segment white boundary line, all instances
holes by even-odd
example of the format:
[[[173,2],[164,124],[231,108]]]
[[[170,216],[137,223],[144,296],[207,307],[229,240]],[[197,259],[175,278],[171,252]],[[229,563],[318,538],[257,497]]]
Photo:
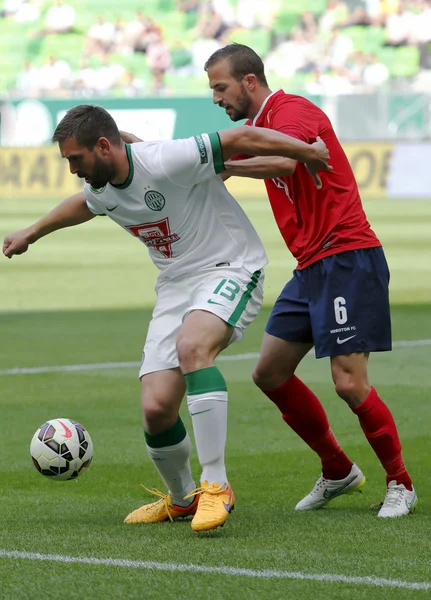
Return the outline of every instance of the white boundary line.
[[[17,367],[8,369],[0,370],[0,376],[17,375],[28,375],[59,372],[74,372],[100,370],[109,369],[136,368],[140,366],[141,362],[108,362],[104,363],[95,363],[68,365],[31,367],[25,368]],[[421,347],[431,345],[431,339],[423,339],[421,340],[410,340],[394,342],[392,348]],[[244,354],[224,355],[218,357],[217,361],[226,361],[231,362],[233,361],[254,360],[258,358],[258,353],[242,353]],[[313,356],[313,351],[310,351],[309,356]]]
[[[206,573],[262,579],[283,579],[316,581],[320,582],[358,584],[387,588],[400,588],[418,590],[431,590],[431,582],[410,582],[397,579],[378,578],[371,576],[348,576],[335,574],[294,572],[270,570],[257,570],[224,566],[216,567],[187,564],[164,563],[153,561],[139,561],[122,559],[66,556],[68,555],[46,554],[16,551],[0,550],[0,558],[67,563],[97,565],[139,569],[156,571]]]

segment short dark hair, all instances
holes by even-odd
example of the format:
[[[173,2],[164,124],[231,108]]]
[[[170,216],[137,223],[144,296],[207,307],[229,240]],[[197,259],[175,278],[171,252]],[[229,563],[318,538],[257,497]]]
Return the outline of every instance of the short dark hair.
[[[221,60],[228,60],[231,67],[231,74],[235,79],[239,81],[244,78],[247,74],[254,74],[259,82],[259,83],[268,88],[268,85],[264,71],[264,65],[262,60],[256,52],[248,46],[236,43],[232,43],[221,48],[212,54],[206,62],[204,67],[205,71]]]
[[[57,127],[52,138],[52,142],[60,142],[70,137],[74,137],[77,141],[79,145],[92,150],[100,137],[105,137],[114,145],[119,146],[121,143],[121,137],[117,126],[111,115],[103,108],[99,106],[87,105],[78,105],[68,111]]]

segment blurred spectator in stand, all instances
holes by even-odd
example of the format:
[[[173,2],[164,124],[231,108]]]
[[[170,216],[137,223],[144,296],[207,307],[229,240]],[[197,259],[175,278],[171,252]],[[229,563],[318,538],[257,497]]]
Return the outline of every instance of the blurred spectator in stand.
[[[409,41],[410,44],[419,46],[423,44],[426,44],[431,41],[431,0],[423,0],[417,3],[420,11],[412,17]]]
[[[188,29],[195,27],[197,21],[197,17],[200,5],[200,0],[176,0],[176,5],[178,10],[186,15],[186,19],[185,28]]]
[[[350,80],[348,70],[344,68],[337,68],[324,73],[319,68],[313,69],[312,78],[305,85],[306,92],[310,94],[321,95],[319,94],[330,95],[341,95],[353,93],[354,88]]]
[[[320,17],[318,25],[319,32],[323,34],[329,32],[334,29],[337,25],[346,20],[348,16],[348,11],[347,7],[345,3],[337,0],[328,0],[327,6],[325,10]]]
[[[25,0],[4,0],[2,7],[0,11],[0,17],[5,18],[14,17],[25,3]]]
[[[302,13],[298,27],[302,32],[306,40],[312,42],[316,39],[317,33],[317,24],[314,15],[309,11],[305,11],[307,12]]]
[[[266,70],[278,77],[285,77],[290,78],[298,71],[303,72],[312,71],[318,58],[317,48],[314,43],[307,41],[303,31],[299,29],[294,29],[289,40],[282,42],[272,51],[268,55],[265,61]]]
[[[85,56],[89,56],[97,54],[101,54],[103,55],[107,52],[111,52],[114,45],[116,32],[114,24],[106,21],[104,17],[101,14],[97,19],[96,23],[91,27],[87,33],[85,41],[85,50],[84,52]]]
[[[361,26],[366,27],[372,25],[372,20],[368,14],[364,6],[356,6],[350,13],[347,18],[342,24],[343,27],[356,26]]]
[[[237,25],[245,29],[253,29],[262,27],[268,30],[271,29],[277,14],[282,5],[282,0],[238,0],[237,4],[236,19]]]
[[[348,70],[343,67],[335,67],[330,72],[322,74],[320,79],[323,87],[323,93],[329,95],[343,95],[352,93],[355,90],[350,79]]]
[[[202,75],[205,63],[208,57],[221,47],[221,43],[210,35],[210,33],[207,33],[193,42],[190,47],[191,57],[191,61],[190,74],[195,75]]]
[[[145,91],[145,87],[144,80],[136,76],[135,72],[128,70],[121,79],[119,83],[119,86],[121,90],[121,96],[127,98],[131,98],[143,96]]]
[[[12,95],[23,98],[32,98],[37,97],[40,93],[39,82],[40,84],[40,78],[39,69],[33,66],[31,62],[27,60],[24,65],[24,69],[20,72],[19,72],[15,86],[12,91]]]
[[[34,37],[41,37],[49,35],[73,33],[76,17],[75,9],[70,5],[64,3],[64,0],[55,0],[55,2],[47,11],[44,22],[44,28],[34,34]]]
[[[354,45],[352,39],[346,34],[342,32],[341,28],[337,25],[332,31],[329,39],[326,45],[326,52],[325,52],[327,64],[330,68],[340,68],[345,66],[347,60],[354,50]]]
[[[201,6],[199,11],[198,20],[196,27],[196,37],[206,39],[212,38],[215,39],[219,39],[231,26],[222,13],[216,11],[212,1],[205,1]]]
[[[96,78],[96,74],[95,69],[91,67],[86,57],[81,60],[80,69],[74,73],[72,87],[72,95],[80,97],[85,97],[92,96],[94,92],[94,83]]]
[[[365,91],[373,93],[378,91],[389,79],[389,72],[387,66],[380,62],[375,54],[369,54],[367,57],[367,64],[364,69],[362,81],[365,87]]]
[[[41,0],[5,0],[2,11],[0,9],[0,17],[12,17],[16,23],[24,23],[36,21],[40,18],[41,10]]]
[[[150,42],[156,31],[157,27],[152,19],[144,14],[142,11],[137,11],[134,20],[126,22],[124,30],[124,41],[125,45],[131,48],[133,52],[140,52],[145,53]]]
[[[348,57],[346,64],[346,68],[348,69],[350,81],[355,85],[361,85],[363,80],[363,73],[367,62],[365,53],[362,51],[356,51]]]
[[[370,19],[373,25],[381,25],[382,19],[381,3],[380,0],[364,0],[366,12]]]
[[[405,4],[400,2],[396,13],[390,14],[386,17],[386,45],[388,46],[397,47],[407,45],[412,32],[413,27],[414,15]]]
[[[214,12],[221,15],[223,20],[224,25],[228,28],[233,27],[236,23],[236,12],[232,0],[211,0],[210,4]]]
[[[151,71],[152,77],[152,84],[151,93],[155,95],[161,95],[165,90],[165,74],[171,65],[171,56],[169,48],[163,39],[160,29],[154,36],[150,44],[148,45],[146,54],[147,56],[147,63]]]
[[[133,53],[133,49],[127,44],[126,40],[125,31],[126,25],[125,21],[121,18],[116,18],[114,25],[114,33],[112,45],[112,52],[124,55],[128,55]]]
[[[93,85],[94,93],[99,96],[108,96],[111,90],[119,86],[121,79],[125,75],[126,69],[121,64],[112,62],[109,51],[104,51],[102,58],[102,63],[94,72],[94,78]]]
[[[75,9],[70,5],[64,3],[64,0],[55,0],[55,3],[47,11],[45,19],[45,32],[48,34],[60,34],[72,32],[75,24],[76,16]]]
[[[323,85],[321,81],[322,72],[319,67],[315,67],[312,71],[310,78],[305,82],[305,93],[312,95],[319,95],[323,93]]]
[[[385,16],[392,14],[397,13],[401,0],[380,0],[380,12]]]
[[[431,69],[431,0],[424,0],[418,4],[420,4],[421,12],[415,15],[413,20],[409,42],[419,47],[420,56],[419,63],[420,68],[425,69]]]
[[[47,63],[40,68],[39,73],[39,87],[41,95],[47,97],[57,97],[66,96],[68,92],[68,87],[70,87],[71,75],[71,69],[69,63],[63,59],[57,60],[55,56],[50,56]]]

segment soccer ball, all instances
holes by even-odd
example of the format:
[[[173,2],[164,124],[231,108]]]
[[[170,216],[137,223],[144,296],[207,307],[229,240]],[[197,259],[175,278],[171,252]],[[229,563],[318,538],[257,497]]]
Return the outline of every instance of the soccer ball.
[[[79,423],[66,418],[60,418],[47,421],[37,429],[31,441],[30,448],[30,455],[37,470],[43,475],[57,481],[62,481],[75,479],[89,467],[93,457],[93,446],[91,438],[87,430]]]

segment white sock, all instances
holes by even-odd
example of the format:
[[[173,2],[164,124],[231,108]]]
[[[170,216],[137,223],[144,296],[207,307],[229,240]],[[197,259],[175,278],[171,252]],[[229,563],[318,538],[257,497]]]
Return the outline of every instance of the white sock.
[[[225,464],[225,449],[227,433],[227,418],[228,396],[227,391],[210,391],[200,394],[188,395],[187,399],[189,411],[192,418],[196,447],[200,464],[203,470],[200,483],[207,480],[209,484],[216,483],[222,485],[228,483]]]
[[[158,448],[154,448],[147,445],[148,454],[152,460],[155,467],[162,478],[172,498],[172,502],[179,506],[188,506],[194,499],[184,500],[185,496],[196,488],[192,476],[190,464],[191,442],[187,433],[183,440],[175,445]]]

